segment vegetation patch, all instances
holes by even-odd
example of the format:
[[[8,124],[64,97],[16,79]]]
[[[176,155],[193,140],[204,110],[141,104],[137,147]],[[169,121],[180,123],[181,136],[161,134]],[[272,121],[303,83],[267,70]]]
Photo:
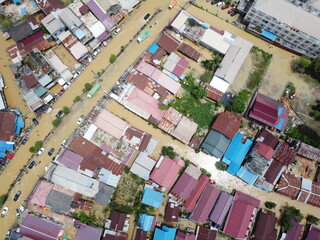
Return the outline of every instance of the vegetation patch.
[[[117,56],[115,54],[111,54],[109,58],[109,62],[112,63],[116,61]]]
[[[320,149],[320,134],[313,130],[309,127],[305,125],[300,125],[296,127],[292,127],[285,131],[288,137],[297,139],[310,145]]]
[[[172,146],[163,146],[161,150],[161,155],[169,157],[171,159],[172,159],[178,155],[174,150]]]
[[[286,206],[282,209],[282,213],[280,221],[281,225],[283,230],[288,230],[292,229],[293,225],[291,224],[291,220],[293,219],[299,222],[304,218],[303,214],[300,211],[300,210],[292,206],[291,207],[287,206]]]
[[[320,223],[320,219],[312,215],[308,215],[306,218],[307,222],[314,225],[319,225]]]
[[[316,105],[313,105],[312,108],[313,111],[311,112],[310,113],[311,116],[315,118],[314,119],[317,121],[320,121],[320,100],[316,100]]]
[[[29,148],[29,152],[34,153],[35,153],[39,150],[41,150],[39,149],[43,146],[43,142],[41,141],[36,141],[34,146],[33,146]]]
[[[73,101],[75,103],[81,100],[81,97],[80,96],[76,96]]]
[[[276,203],[269,201],[265,202],[265,204],[266,208],[271,209],[273,209],[277,206]]]
[[[236,113],[241,114],[245,111],[246,107],[251,95],[251,92],[248,90],[244,89],[240,91],[235,99],[233,100],[232,101],[230,106],[227,106],[227,109]]]
[[[226,171],[228,167],[228,165],[221,161],[219,161],[215,163],[216,168],[221,171]]]
[[[63,118],[59,117],[57,118],[52,121],[52,125],[55,127],[56,127],[61,123],[62,119]]]
[[[8,197],[8,195],[6,194],[2,195],[0,197],[0,209],[6,201]]]
[[[264,77],[270,63],[271,62],[272,54],[266,52],[259,48],[254,46],[251,51],[252,54],[253,52],[254,64],[253,69],[254,67],[254,69],[249,76],[248,81],[246,85],[247,88],[253,91],[254,90],[258,88],[263,78]]]

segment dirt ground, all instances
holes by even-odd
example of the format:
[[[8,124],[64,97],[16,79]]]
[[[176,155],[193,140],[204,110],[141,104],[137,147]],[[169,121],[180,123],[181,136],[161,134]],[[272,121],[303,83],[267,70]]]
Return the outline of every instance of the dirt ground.
[[[76,65],[78,65],[78,62],[76,60],[66,48],[61,44],[51,49],[54,51],[54,52],[64,64],[71,68],[72,68]],[[72,69],[71,70],[72,72]]]
[[[307,179],[314,180],[315,175],[317,171],[317,163],[308,159],[298,156],[296,156],[295,159],[297,160],[297,164],[294,166],[290,166],[290,170],[292,169],[294,170],[290,172],[292,172],[297,176],[301,176]]]

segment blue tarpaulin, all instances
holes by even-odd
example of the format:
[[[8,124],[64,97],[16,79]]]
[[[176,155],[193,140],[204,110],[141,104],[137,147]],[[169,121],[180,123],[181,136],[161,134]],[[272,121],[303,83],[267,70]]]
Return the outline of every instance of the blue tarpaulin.
[[[26,8],[21,8],[21,14],[24,15],[28,13],[28,12]]]
[[[158,208],[160,207],[162,202],[163,194],[157,191],[152,190],[147,188],[148,189],[145,189],[143,194],[142,203],[153,207]]]
[[[17,3],[20,4],[21,2],[21,0],[14,0],[14,3],[17,4]]]
[[[148,53],[149,52],[153,54],[154,54],[159,47],[156,43],[151,44],[153,45],[148,49]]]
[[[22,118],[16,117],[15,122],[15,131],[14,133],[18,135],[20,134],[21,130],[24,126],[24,119]]]
[[[0,141],[0,148],[2,148],[8,151],[13,151],[13,147],[14,145],[15,144],[4,141]]]
[[[263,36],[273,41],[275,40],[277,36],[274,34],[266,30],[263,30],[262,35]]]
[[[257,175],[253,173],[249,170],[243,166],[241,166],[241,167],[236,175],[249,184],[252,185],[254,184],[258,177]]]
[[[34,8],[37,8],[37,4],[33,1],[30,1],[30,2]]]

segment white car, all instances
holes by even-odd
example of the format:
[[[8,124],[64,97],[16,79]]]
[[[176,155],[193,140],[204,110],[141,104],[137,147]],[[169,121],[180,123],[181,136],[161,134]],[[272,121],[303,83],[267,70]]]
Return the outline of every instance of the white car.
[[[77,120],[77,124],[79,124],[80,125],[83,121],[85,118],[84,114],[83,116],[82,114],[81,117]]]
[[[121,28],[117,28],[114,33],[116,36],[121,30]]]
[[[40,148],[37,154],[38,154],[38,156],[42,155],[42,153],[46,150],[43,148],[44,147]]]
[[[8,213],[8,207],[6,207],[8,206],[4,207],[1,215],[2,218],[6,217],[6,216]]]
[[[225,3],[224,2],[220,2],[216,5],[219,7],[223,5],[225,5]]]
[[[24,212],[26,208],[22,205],[20,205],[19,208],[20,211],[23,212]]]
[[[66,146],[67,140],[66,139],[62,141],[61,146],[61,147],[65,148]]]

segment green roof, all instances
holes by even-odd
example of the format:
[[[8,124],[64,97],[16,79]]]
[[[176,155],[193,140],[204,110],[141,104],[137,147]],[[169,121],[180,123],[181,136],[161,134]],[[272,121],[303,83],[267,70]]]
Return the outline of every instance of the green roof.
[[[148,30],[144,30],[139,36],[138,38],[142,40],[141,41],[145,39],[150,33],[150,31]]]
[[[227,149],[228,146],[230,142],[230,140],[222,134],[214,130],[211,130],[204,141],[201,146],[203,152],[204,152],[212,156],[214,156],[218,158],[221,158]]]
[[[91,88],[91,89],[87,95],[87,97],[91,98],[92,97],[94,96],[96,92],[100,89],[101,85],[97,83]]]
[[[34,91],[38,98],[39,96],[39,98],[44,95],[47,91],[43,86],[39,86],[39,87],[34,90]]]

